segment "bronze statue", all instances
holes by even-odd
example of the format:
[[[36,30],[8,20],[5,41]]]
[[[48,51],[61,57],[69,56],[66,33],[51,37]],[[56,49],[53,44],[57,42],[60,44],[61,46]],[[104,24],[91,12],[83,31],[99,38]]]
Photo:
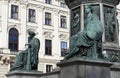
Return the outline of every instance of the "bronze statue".
[[[39,39],[34,37],[36,35],[33,31],[29,31],[29,35],[31,40],[30,40],[28,44],[24,45],[29,47],[25,50],[21,52],[17,55],[16,56],[15,61],[13,66],[10,70],[10,71],[19,70],[25,70],[29,71],[33,70],[37,70],[38,64],[38,55],[40,46],[40,42]]]
[[[101,22],[96,14],[93,14],[93,10],[91,6],[92,5],[86,5],[85,7],[85,11],[87,15],[87,17],[85,19],[85,24],[84,28],[85,26],[84,30],[80,31],[75,35],[73,35],[70,39],[70,50],[69,54],[64,58],[67,59],[68,59],[76,55],[77,53],[78,55],[79,49],[80,51],[83,46],[85,50],[85,47],[89,49],[92,48],[90,47],[96,48],[97,41],[101,39],[102,37],[103,30],[103,26]],[[94,48],[92,55],[87,52],[87,53],[79,51],[82,53],[80,54],[86,56],[91,57],[97,57],[97,53]]]

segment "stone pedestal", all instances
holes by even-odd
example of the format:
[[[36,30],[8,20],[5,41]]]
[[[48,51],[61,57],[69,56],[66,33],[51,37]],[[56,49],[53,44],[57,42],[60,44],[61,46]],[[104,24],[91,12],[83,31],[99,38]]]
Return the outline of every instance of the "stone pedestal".
[[[96,60],[89,60],[77,58],[75,59],[74,59],[66,61],[61,62],[57,64],[60,68],[61,69],[60,72],[60,78],[110,78],[110,66],[113,64],[109,62],[100,61]]]
[[[111,66],[111,78],[120,78],[120,63],[115,63],[115,64]]]
[[[6,74],[7,78],[40,78],[42,72],[36,72],[38,71],[32,72],[20,71],[11,71],[13,72],[8,72],[10,73]]]

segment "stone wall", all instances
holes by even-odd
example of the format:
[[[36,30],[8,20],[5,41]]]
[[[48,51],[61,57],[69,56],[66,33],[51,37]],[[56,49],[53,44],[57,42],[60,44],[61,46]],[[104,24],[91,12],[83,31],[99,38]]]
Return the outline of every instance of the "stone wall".
[[[28,71],[30,72],[26,71],[11,71],[13,72],[9,72],[6,74],[7,78],[60,78],[60,71],[55,71],[47,73],[43,73],[38,71],[34,72],[36,71],[30,71],[32,72]]]
[[[120,78],[120,63],[115,63],[111,68],[111,78]]]
[[[55,71],[53,72],[52,72],[41,74],[41,77],[39,78],[60,78],[60,71]]]

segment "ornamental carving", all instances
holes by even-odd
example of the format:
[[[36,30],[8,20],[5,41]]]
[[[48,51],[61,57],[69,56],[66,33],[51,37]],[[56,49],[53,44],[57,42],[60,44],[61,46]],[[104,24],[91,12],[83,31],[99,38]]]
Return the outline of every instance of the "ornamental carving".
[[[68,36],[65,34],[60,34],[59,37],[61,40],[68,40]]]
[[[56,9],[53,9],[54,14],[57,15],[60,13],[60,10]]]
[[[4,64],[8,65],[10,60],[11,59],[7,56],[4,56],[0,57],[0,64],[4,65],[2,64]]]
[[[43,11],[45,8],[45,6],[40,5],[38,6],[37,7],[38,11]]]
[[[54,9],[49,7],[44,6],[44,9],[48,11],[52,11]]]
[[[45,38],[53,38],[55,36],[51,33],[53,32],[45,31],[43,34]]]

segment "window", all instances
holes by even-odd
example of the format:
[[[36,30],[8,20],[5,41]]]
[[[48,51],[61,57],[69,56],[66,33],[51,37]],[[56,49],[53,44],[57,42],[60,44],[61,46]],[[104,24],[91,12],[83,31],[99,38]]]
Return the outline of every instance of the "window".
[[[29,22],[35,22],[35,10],[33,9],[29,9]]]
[[[47,39],[45,41],[45,54],[48,55],[52,55],[52,41]]]
[[[61,56],[64,56],[67,50],[67,42],[63,42],[62,40],[61,45]]]
[[[15,28],[11,28],[13,29],[10,29],[9,34],[9,49],[12,51],[18,51],[18,39],[19,37],[18,32]]]
[[[61,14],[61,28],[66,28],[66,16],[62,16]]]
[[[51,4],[51,0],[45,0],[45,3],[50,4]]]
[[[63,1],[62,3],[61,1],[60,6],[65,8],[66,6],[66,5]]]
[[[45,25],[51,25],[51,13],[45,12]]]
[[[52,65],[46,65],[46,72],[51,72],[52,71],[53,67]]]
[[[16,19],[18,19],[18,6],[14,5],[11,5],[11,18]]]

